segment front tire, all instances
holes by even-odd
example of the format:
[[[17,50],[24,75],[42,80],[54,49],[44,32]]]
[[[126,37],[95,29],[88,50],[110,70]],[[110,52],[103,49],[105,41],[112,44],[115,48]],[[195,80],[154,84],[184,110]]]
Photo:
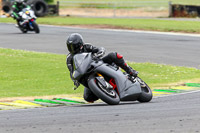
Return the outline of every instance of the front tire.
[[[93,93],[103,101],[110,105],[115,105],[119,104],[120,100],[120,99],[118,95],[115,90],[110,90],[110,94],[105,92],[104,90],[103,92],[103,89],[105,90],[105,88],[102,88],[104,86],[99,86],[101,85],[97,83],[99,82],[95,80],[95,76],[91,76],[89,79],[88,84],[89,87]]]
[[[142,103],[145,102],[150,102],[151,101],[153,97],[152,92],[149,86],[143,81],[138,77],[140,81],[141,83],[142,81],[141,90],[142,88],[142,93],[141,94],[137,100]]]
[[[35,31],[35,33],[38,33],[36,34],[40,33],[40,31],[39,27],[37,23],[33,21],[32,24],[33,27]]]

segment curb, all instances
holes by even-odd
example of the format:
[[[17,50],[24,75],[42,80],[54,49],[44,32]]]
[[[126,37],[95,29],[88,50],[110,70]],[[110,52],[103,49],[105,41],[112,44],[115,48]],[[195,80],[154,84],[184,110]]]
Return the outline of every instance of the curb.
[[[78,105],[82,104],[86,104],[88,102],[84,102],[82,98],[54,98],[52,99],[34,99],[34,101],[14,100],[16,101],[8,102],[0,102],[0,110],[7,110],[20,109],[35,108],[50,107],[63,106]]]
[[[20,109],[37,108],[48,107],[65,106],[69,106],[85,104],[91,104],[89,103],[84,101],[83,98],[77,97],[73,97],[71,98],[62,98],[44,99],[35,99],[33,100],[35,101],[14,100],[16,101],[8,102],[0,102],[0,110],[9,110]],[[200,90],[200,83],[185,83],[184,85],[180,86],[175,86],[171,87],[168,89],[154,89],[152,92],[154,97],[158,97],[167,96],[174,94],[178,94],[190,92]]]
[[[177,86],[171,87],[168,89],[155,89],[152,91],[154,96],[161,96],[175,94],[180,93],[184,93],[192,91],[200,90],[200,83],[186,83],[182,86]]]

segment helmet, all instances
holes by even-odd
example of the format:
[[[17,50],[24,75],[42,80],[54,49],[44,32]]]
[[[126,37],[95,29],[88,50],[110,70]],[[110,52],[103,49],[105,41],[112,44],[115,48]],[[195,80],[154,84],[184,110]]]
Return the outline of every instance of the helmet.
[[[21,4],[25,1],[23,0],[16,0],[14,1],[18,4]]]
[[[68,37],[66,42],[68,50],[71,54],[75,54],[79,52],[80,52],[81,49],[83,45],[84,44],[83,39],[81,35],[77,33],[72,33],[74,34],[70,34],[69,37]]]

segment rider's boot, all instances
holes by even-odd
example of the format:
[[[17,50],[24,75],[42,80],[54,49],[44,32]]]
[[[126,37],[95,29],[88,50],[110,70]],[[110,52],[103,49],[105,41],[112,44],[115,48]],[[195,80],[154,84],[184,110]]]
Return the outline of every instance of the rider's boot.
[[[129,74],[134,77],[137,77],[138,73],[137,71],[133,69],[125,63],[124,64],[120,66],[123,70],[124,70]]]
[[[16,27],[18,28],[21,28],[21,22],[19,18],[17,21]]]
[[[19,25],[17,24],[14,26],[17,28],[19,28]]]
[[[85,100],[90,103],[92,103],[97,100],[99,99],[90,89],[86,88],[84,88],[84,95],[83,96],[84,100]]]
[[[117,65],[118,65],[129,74],[132,76],[137,77],[138,73],[137,71],[133,69],[129,66],[127,65],[129,64],[125,63],[125,59],[124,61],[123,56],[117,53],[117,63],[116,61]]]

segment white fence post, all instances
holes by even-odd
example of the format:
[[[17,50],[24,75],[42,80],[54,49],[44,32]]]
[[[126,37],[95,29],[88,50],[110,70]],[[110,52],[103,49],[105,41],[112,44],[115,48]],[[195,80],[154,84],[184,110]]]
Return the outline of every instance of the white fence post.
[[[114,3],[113,6],[113,16],[115,19],[116,15],[116,3]]]
[[[169,6],[169,17],[172,17],[172,2],[170,0],[168,4]]]

